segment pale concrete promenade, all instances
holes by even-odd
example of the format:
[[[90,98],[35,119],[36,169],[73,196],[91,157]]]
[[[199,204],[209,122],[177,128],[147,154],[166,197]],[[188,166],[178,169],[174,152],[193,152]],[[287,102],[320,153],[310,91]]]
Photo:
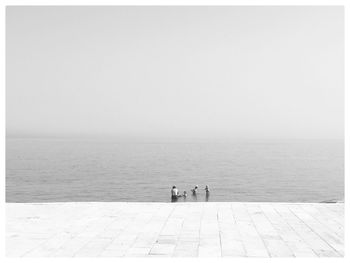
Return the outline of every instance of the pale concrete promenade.
[[[341,257],[344,253],[344,204],[306,203],[239,203],[233,202],[215,203],[103,203],[52,203],[38,204],[6,203],[6,255],[12,257],[153,257],[300,257]]]

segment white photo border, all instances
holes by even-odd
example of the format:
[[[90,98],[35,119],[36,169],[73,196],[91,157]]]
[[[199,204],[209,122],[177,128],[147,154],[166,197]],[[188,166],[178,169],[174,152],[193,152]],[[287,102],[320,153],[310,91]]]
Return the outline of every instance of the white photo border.
[[[349,111],[350,107],[349,92],[349,48],[350,44],[349,39],[350,20],[349,15],[350,1],[344,0],[242,0],[148,0],[39,0],[35,1],[27,0],[2,0],[1,19],[1,67],[1,120],[2,127],[1,132],[1,162],[0,160],[2,178],[1,183],[1,237],[0,242],[2,254],[2,262],[45,262],[49,261],[56,262],[92,262],[149,262],[156,261],[160,262],[165,260],[171,262],[202,262],[206,263],[215,260],[226,262],[295,262],[296,259],[299,262],[349,262],[350,256],[349,238],[350,234],[349,228],[347,222],[349,218],[349,209],[346,209],[346,205],[350,202],[348,193],[349,191],[349,165],[350,161],[349,154],[350,147],[349,124]],[[345,65],[344,69],[345,85],[344,84],[345,128],[344,146],[345,154],[345,200],[344,198],[345,206],[345,256],[342,258],[221,258],[126,258],[22,258],[6,258],[5,253],[6,215],[5,192],[5,167],[6,161],[5,156],[6,134],[6,47],[6,6],[38,6],[42,5],[49,6],[116,6],[120,5],[135,6],[180,6],[184,5],[191,6],[271,6],[344,6],[345,30]]]

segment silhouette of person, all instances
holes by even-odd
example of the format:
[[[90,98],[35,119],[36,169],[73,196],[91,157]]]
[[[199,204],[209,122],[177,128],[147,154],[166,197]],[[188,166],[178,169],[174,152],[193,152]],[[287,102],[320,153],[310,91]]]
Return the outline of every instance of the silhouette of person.
[[[206,191],[205,201],[208,202],[209,201],[210,191],[208,186],[207,184],[204,190]]]
[[[183,195],[183,201],[186,202],[187,194],[186,190],[185,192],[184,190],[182,197]]]
[[[177,202],[178,198],[178,190],[175,185],[174,185],[171,190],[171,202]]]
[[[192,197],[194,201],[197,201],[197,195],[198,189],[198,185],[197,185],[193,188],[195,189],[191,189],[192,193]]]

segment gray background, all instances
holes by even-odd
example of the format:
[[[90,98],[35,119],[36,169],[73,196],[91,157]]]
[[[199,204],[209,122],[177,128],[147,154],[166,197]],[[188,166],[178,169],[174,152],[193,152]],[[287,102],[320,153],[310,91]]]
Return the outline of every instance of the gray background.
[[[7,7],[7,49],[7,88],[6,123],[8,136],[88,136],[95,135],[110,136],[212,138],[343,138],[343,63],[344,47],[343,24],[343,8],[339,7]]]

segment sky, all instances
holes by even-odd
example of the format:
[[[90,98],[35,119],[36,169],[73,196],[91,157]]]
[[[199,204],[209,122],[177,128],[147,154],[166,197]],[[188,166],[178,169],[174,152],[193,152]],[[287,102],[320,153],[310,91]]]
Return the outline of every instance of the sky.
[[[209,138],[247,138],[336,139],[343,138],[344,120],[344,48],[343,7],[122,7],[6,7],[6,124],[7,136],[109,136]]]

